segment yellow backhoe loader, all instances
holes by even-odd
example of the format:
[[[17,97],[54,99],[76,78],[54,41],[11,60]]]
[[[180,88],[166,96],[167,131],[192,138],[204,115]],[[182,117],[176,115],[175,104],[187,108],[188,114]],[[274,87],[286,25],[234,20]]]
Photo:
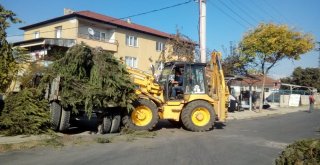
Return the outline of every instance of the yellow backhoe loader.
[[[123,123],[132,129],[141,130],[151,130],[158,121],[158,118],[181,122],[186,129],[193,131],[206,131],[212,128],[216,121],[225,122],[227,115],[227,100],[229,93],[228,89],[225,84],[224,76],[221,65],[221,54],[217,52],[213,52],[211,56],[211,60],[208,66],[204,63],[176,62],[166,62],[157,83],[152,75],[144,73],[135,69],[129,68],[128,70],[132,77],[134,83],[137,85],[136,94],[140,97],[134,104],[135,109],[128,114],[123,116]],[[177,76],[180,76],[183,80],[181,84],[174,83]],[[206,76],[206,67],[210,67],[211,75]],[[176,74],[178,71],[179,75]]]

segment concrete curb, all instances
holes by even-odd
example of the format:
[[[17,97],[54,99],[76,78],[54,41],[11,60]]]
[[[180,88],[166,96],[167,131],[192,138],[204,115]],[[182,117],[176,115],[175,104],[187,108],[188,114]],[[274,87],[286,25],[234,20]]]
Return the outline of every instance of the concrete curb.
[[[261,117],[273,115],[280,115],[285,114],[302,111],[308,111],[309,107],[307,106],[302,106],[298,107],[289,107],[283,108],[271,109],[261,110],[261,112],[245,110],[245,111],[230,113],[228,113],[228,117],[227,120],[236,120],[249,119]]]

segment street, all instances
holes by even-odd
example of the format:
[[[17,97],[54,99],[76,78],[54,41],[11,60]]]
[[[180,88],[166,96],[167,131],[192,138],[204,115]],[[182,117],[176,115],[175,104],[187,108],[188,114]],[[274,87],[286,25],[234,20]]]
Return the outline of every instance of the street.
[[[61,148],[38,148],[29,150],[4,153],[0,153],[0,162],[4,165],[13,165],[24,164],[28,165],[35,164],[75,164],[79,165],[86,164],[118,164],[128,165],[132,164],[147,165],[177,164],[178,165],[195,164],[200,165],[204,164],[227,165],[231,165],[235,164],[240,165],[254,164],[267,165],[274,164],[274,160],[284,148],[287,145],[297,140],[308,138],[320,138],[320,110],[310,113],[303,111],[283,115],[279,115],[250,119],[229,121],[223,129],[215,129],[211,131],[198,133],[190,132],[177,128],[172,128],[164,123],[164,127],[160,126],[159,130],[156,130],[157,135],[153,138],[142,138],[132,141],[117,141],[112,143],[102,144],[97,143],[75,146],[69,146]]]

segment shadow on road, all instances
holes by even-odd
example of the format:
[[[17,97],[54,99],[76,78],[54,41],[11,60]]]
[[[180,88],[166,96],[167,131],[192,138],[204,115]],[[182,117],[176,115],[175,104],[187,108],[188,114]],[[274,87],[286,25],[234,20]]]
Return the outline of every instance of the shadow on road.
[[[78,134],[86,132],[90,132],[88,133],[93,134],[97,133],[97,119],[96,117],[92,117],[89,119],[86,117],[82,117],[75,119],[71,120],[71,124],[69,129],[63,133],[70,135],[77,134]]]
[[[86,117],[82,117],[75,119],[74,118],[71,122],[71,125],[69,129],[62,133],[69,135],[79,134],[87,132],[89,134],[95,134],[98,132],[97,127],[97,118],[98,117],[94,116],[89,119]],[[169,120],[159,120],[159,121],[154,128],[153,131],[157,131],[163,129],[167,129],[171,130],[178,129],[185,129],[182,124],[183,123],[175,121]],[[211,130],[214,129],[224,129],[225,125],[226,126],[225,124],[220,122],[216,122]]]
[[[220,122],[216,122],[214,125],[214,129],[224,129],[224,128],[226,125],[224,123]]]
[[[182,124],[179,122],[175,121],[163,120],[159,120],[159,121],[153,130],[155,131],[163,129],[163,128],[168,129],[180,129],[182,128]]]

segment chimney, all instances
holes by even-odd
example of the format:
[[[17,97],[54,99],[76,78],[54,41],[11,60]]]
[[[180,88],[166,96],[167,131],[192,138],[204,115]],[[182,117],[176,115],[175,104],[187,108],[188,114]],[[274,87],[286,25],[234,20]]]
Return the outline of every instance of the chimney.
[[[76,11],[72,11],[74,10],[68,8],[64,8],[64,15],[68,15],[74,13]]]
[[[130,18],[128,18],[126,22],[130,24],[132,23]]]

